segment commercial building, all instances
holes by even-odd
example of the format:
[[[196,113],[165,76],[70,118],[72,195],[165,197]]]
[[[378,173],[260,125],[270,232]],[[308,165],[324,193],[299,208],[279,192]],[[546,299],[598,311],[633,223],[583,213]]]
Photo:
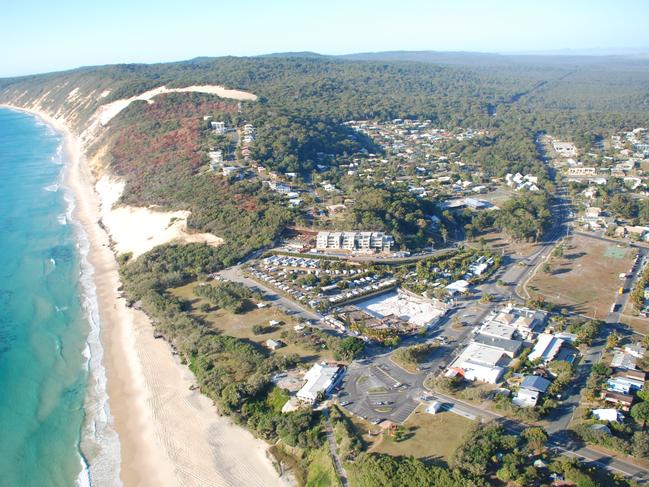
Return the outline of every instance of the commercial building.
[[[474,337],[473,342],[475,343],[501,351],[511,358],[513,358],[519,353],[524,341],[507,338],[503,338],[480,333]]]
[[[360,251],[374,251],[383,252],[390,251],[394,245],[394,239],[390,236],[382,232],[319,232],[316,238],[316,248],[322,250],[337,250]]]
[[[312,404],[316,402],[320,395],[325,396],[330,393],[342,377],[344,371],[343,367],[336,365],[328,365],[324,362],[314,364],[310,370],[305,374],[304,378],[306,382],[302,388],[296,394],[297,398],[307,403]]]
[[[494,384],[498,383],[505,371],[505,366],[510,360],[503,351],[498,349],[472,342],[467,347],[453,363],[449,368],[449,375],[458,374],[470,381],[476,380]]]
[[[503,338],[511,338],[516,334],[522,338],[527,339],[536,331],[542,328],[547,316],[544,312],[521,307],[516,307],[511,304],[509,304],[499,312],[492,318],[487,320],[481,329],[481,333],[489,334]]]

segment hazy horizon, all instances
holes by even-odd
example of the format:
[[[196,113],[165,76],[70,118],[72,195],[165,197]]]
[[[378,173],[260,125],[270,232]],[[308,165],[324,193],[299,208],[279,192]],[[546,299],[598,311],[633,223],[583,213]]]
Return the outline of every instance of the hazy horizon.
[[[124,63],[153,63],[189,59],[199,56],[254,56],[272,53],[309,51],[331,55],[394,51],[426,51],[522,54],[553,53],[558,55],[592,51],[649,51],[649,32],[645,27],[649,5],[639,0],[623,0],[616,2],[590,2],[579,0],[566,4],[556,0],[535,4],[505,0],[486,2],[464,0],[450,4],[441,2],[401,1],[397,10],[392,2],[363,0],[350,4],[334,0],[324,6],[288,0],[278,5],[253,0],[244,5],[226,4],[197,0],[182,3],[144,0],[135,4],[121,0],[88,4],[79,0],[69,0],[62,6],[43,0],[34,0],[28,4],[15,2],[3,8],[3,40],[6,47],[0,54],[0,78],[56,71],[85,66]]]

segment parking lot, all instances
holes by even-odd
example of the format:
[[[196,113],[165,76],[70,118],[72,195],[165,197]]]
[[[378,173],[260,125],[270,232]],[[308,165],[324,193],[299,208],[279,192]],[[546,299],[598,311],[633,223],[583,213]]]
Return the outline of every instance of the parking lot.
[[[386,356],[384,360],[375,360],[372,365],[361,363],[354,363],[349,367],[341,389],[338,395],[340,404],[354,414],[376,424],[383,420],[388,420],[398,423],[403,423],[419,404],[418,397],[421,391],[421,381],[418,375],[410,374],[392,364]]]

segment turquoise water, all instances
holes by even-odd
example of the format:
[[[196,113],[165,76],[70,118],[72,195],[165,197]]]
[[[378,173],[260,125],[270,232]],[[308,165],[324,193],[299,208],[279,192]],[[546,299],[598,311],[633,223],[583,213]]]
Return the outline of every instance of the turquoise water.
[[[68,204],[59,182],[62,168],[61,137],[32,116],[7,110],[0,110],[0,486],[72,486],[84,477],[79,445],[84,429],[84,400],[89,376],[87,364],[88,351],[86,341],[90,327],[82,302],[81,276],[81,259],[74,226],[66,215]]]

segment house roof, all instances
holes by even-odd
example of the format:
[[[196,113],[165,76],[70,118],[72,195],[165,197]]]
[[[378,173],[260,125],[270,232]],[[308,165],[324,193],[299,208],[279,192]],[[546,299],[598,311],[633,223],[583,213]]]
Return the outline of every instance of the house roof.
[[[611,362],[611,367],[630,369],[636,369],[636,357],[630,354],[620,351],[615,352]]]
[[[632,404],[633,400],[633,397],[629,395],[621,393],[610,391],[605,391],[602,397],[605,399],[612,399],[618,402],[621,402],[627,404]]]
[[[529,389],[535,391],[542,393],[546,392],[551,383],[550,381],[542,377],[531,375],[527,375],[523,380],[521,384],[521,388]]]
[[[556,355],[563,344],[563,340],[552,335],[551,334],[543,333],[539,337],[537,342],[529,356],[530,361],[538,358],[542,358],[546,362],[553,360]]]
[[[619,422],[623,417],[622,413],[616,409],[612,408],[604,408],[600,409],[594,409],[592,412],[594,417],[599,420],[608,421],[612,421]]]

